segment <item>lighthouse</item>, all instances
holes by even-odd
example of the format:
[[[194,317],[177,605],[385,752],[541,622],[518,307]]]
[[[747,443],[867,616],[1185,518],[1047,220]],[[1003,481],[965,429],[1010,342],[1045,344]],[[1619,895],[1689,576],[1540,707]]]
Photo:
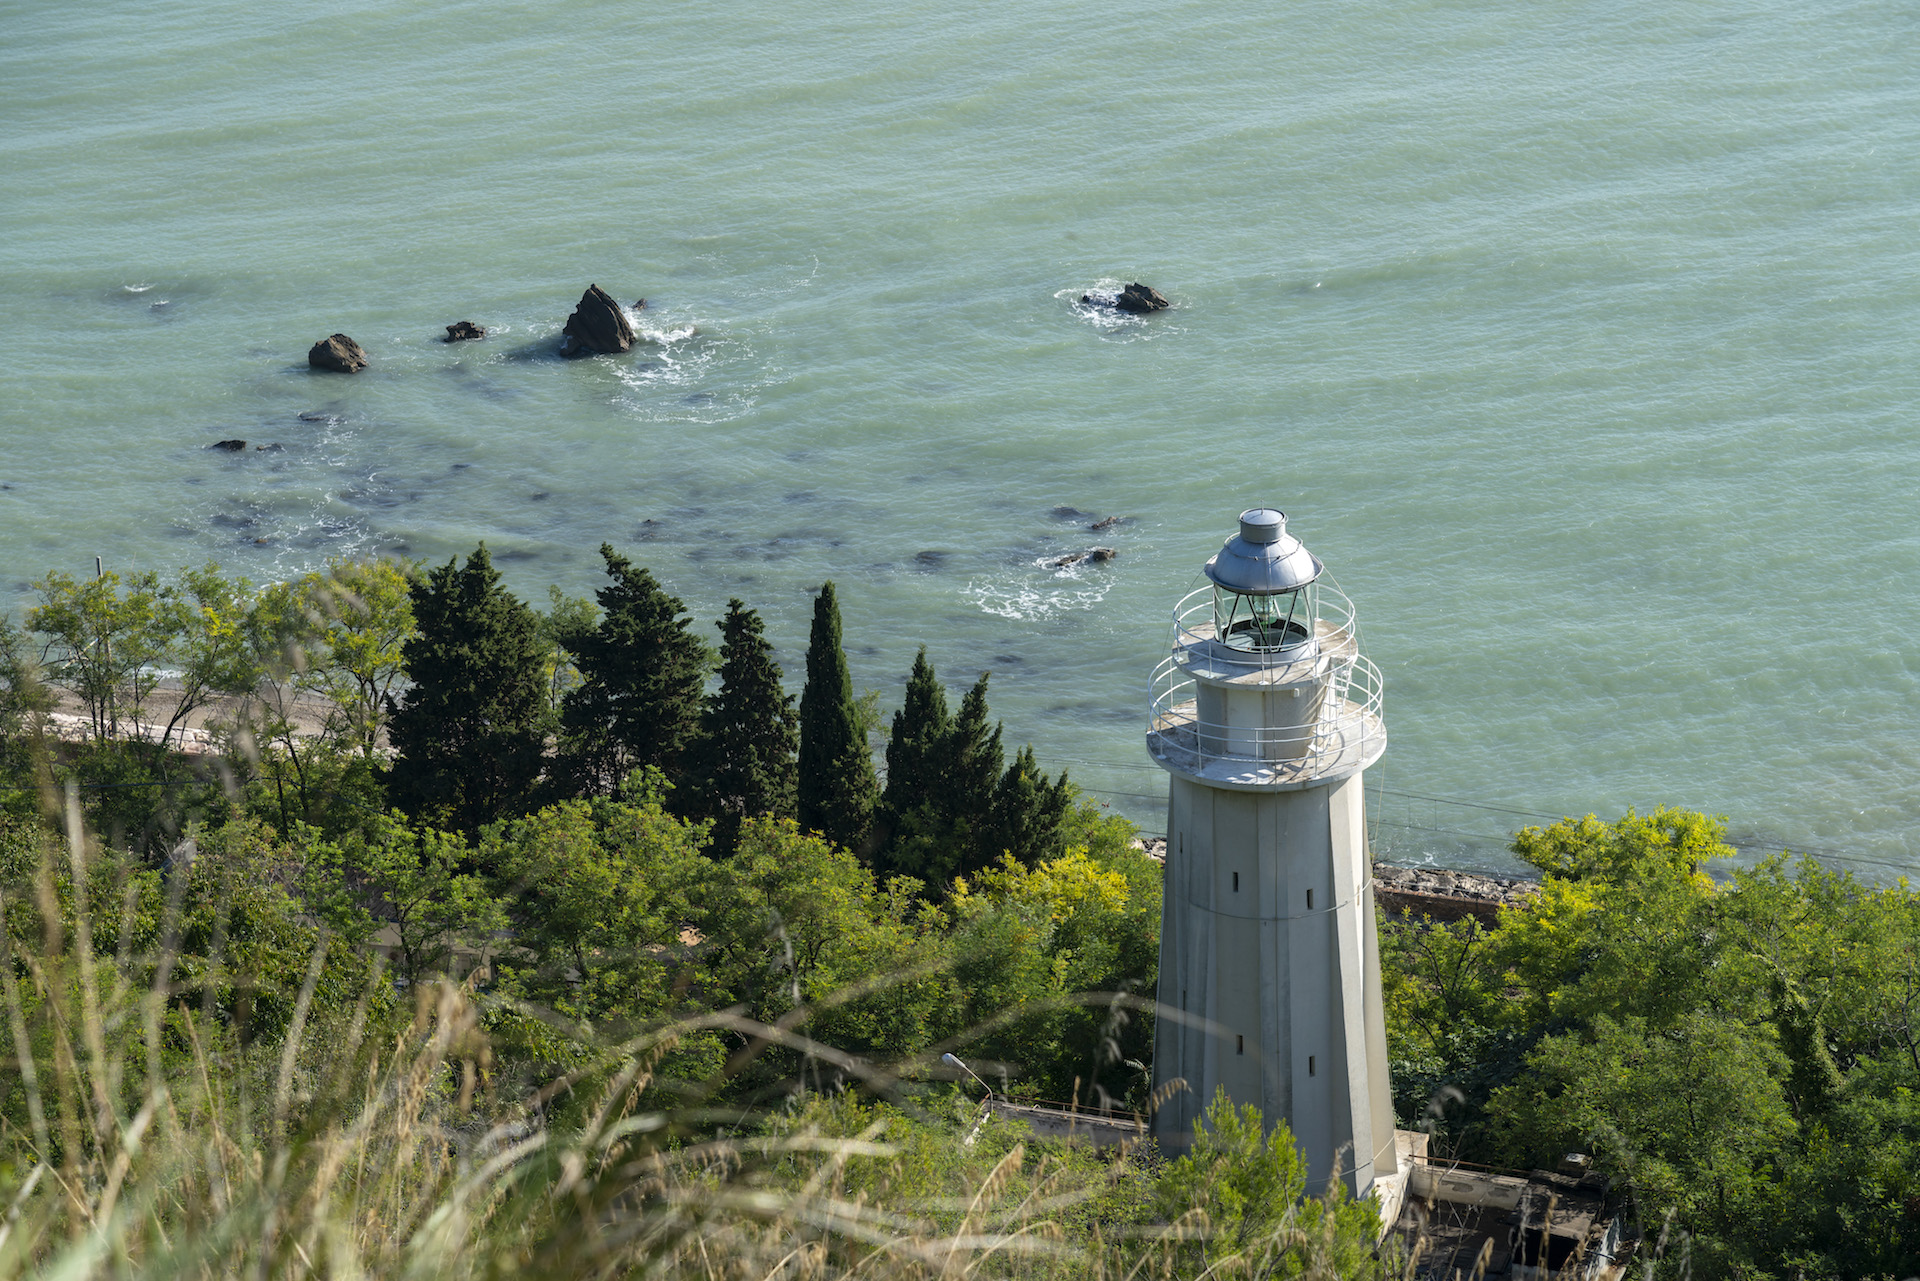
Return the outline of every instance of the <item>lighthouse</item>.
[[[1322,1192],[1336,1172],[1354,1196],[1364,1196],[1397,1172],[1370,859],[1364,823],[1363,772],[1385,750],[1381,676],[1361,653],[1353,607],[1274,508],[1242,512],[1237,533],[1205,564],[1199,584],[1175,608],[1170,653],[1153,675],[1147,748],[1170,777],[1154,1074],[1162,1104],[1152,1122],[1157,1141],[1171,1153],[1183,1151],[1218,1087],[1237,1105],[1256,1104],[1267,1126],[1285,1120],[1306,1155],[1310,1192]]]

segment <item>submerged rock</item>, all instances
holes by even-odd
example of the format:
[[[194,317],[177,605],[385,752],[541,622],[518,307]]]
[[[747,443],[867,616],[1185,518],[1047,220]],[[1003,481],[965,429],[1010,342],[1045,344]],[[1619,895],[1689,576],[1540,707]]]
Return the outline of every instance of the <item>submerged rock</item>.
[[[447,343],[483,339],[488,330],[470,321],[463,321],[446,326],[446,336],[443,341]]]
[[[247,441],[240,439],[228,439],[218,441],[209,446],[210,449],[231,452],[237,452],[244,451],[247,447]]]
[[[312,346],[308,355],[310,368],[328,372],[357,373],[369,364],[367,355],[360,345],[347,335],[336,333]]]
[[[1044,567],[1062,569],[1085,563],[1098,564],[1110,561],[1118,555],[1116,548],[1097,546],[1086,550],[1071,552],[1047,559],[1043,563]]]
[[[1114,515],[1098,521],[1088,526],[1089,532],[1098,532],[1117,527],[1130,518]]]
[[[635,330],[615,300],[596,285],[589,286],[564,327],[560,351],[563,356],[578,357],[595,354],[616,354],[628,351],[634,342]]]

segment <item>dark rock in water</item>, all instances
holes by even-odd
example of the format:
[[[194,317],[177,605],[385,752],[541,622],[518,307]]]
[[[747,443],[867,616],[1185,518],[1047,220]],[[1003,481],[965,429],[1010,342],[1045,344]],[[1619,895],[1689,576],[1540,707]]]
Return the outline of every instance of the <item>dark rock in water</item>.
[[[256,451],[269,452],[284,452],[285,447],[278,442],[254,446]]]
[[[242,439],[229,439],[216,442],[209,446],[210,449],[232,452],[244,451],[247,447],[247,442]]]
[[[1157,291],[1136,281],[1126,285],[1112,304],[1119,310],[1136,314],[1142,314],[1168,308],[1171,303]]]
[[[482,339],[486,336],[487,329],[465,320],[446,326],[446,336],[443,341],[449,343]]]
[[[1076,551],[1051,558],[1043,562],[1045,567],[1059,569],[1066,568],[1084,563],[1098,564],[1113,560],[1118,554],[1116,549],[1102,546],[1097,546],[1084,551]]]
[[[1067,520],[1077,520],[1090,514],[1070,506],[1058,506],[1050,510],[1050,514],[1056,519]]]
[[[1088,526],[1089,532],[1098,532],[1113,528],[1123,523],[1126,518],[1117,515],[1108,517]]]
[[[564,327],[560,351],[563,356],[578,357],[595,354],[615,354],[629,351],[636,335],[631,323],[615,301],[596,285],[590,285]]]
[[[333,421],[335,416],[331,414],[319,411],[306,411],[296,415],[300,421],[311,423],[324,423]]]
[[[632,310],[638,312],[646,309],[647,301],[645,298],[640,298],[632,305]]]
[[[316,370],[347,373],[356,373],[368,366],[368,357],[364,350],[347,335],[336,333],[316,344],[310,349],[308,356],[310,367]]]

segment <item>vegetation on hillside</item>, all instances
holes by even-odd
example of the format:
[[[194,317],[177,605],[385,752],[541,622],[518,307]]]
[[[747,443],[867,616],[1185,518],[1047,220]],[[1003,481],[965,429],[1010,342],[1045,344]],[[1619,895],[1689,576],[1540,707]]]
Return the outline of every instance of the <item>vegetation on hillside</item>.
[[[1023,1142],[940,1059],[956,1052],[1000,1094],[1139,1112],[1148,1110],[1161,877],[1124,821],[1104,815],[1023,749],[1009,760],[982,675],[955,704],[922,653],[876,770],[878,709],[853,693],[832,585],[822,588],[797,707],[752,609],[732,601],[711,650],[677,598],[610,548],[598,603],[553,594],[538,612],[509,593],[482,550],[433,570],[348,562],[262,589],[207,568],[163,577],[46,578],[23,626],[0,625],[0,963],[9,1047],[0,1103],[0,1281],[12,1275],[656,1273],[665,1275],[1370,1276],[1399,1266],[1374,1255],[1370,1206],[1307,1198],[1289,1135],[1217,1100],[1203,1142],[1181,1162]],[[1920,1273],[1920,898],[1799,860],[1731,868],[1719,819],[1665,810],[1522,831],[1514,849],[1544,874],[1539,894],[1492,925],[1382,920],[1382,950],[1397,1107],[1448,1156],[1526,1169],[1579,1149],[1635,1193],[1652,1267],[1685,1276],[1866,1278]],[[50,734],[57,692],[85,738]]]
[[[1631,1186],[1651,1242],[1666,1241],[1668,1259],[1704,1277],[1905,1277],[1920,1272],[1920,898],[1904,883],[1874,887],[1808,859],[1773,858],[1748,868],[1731,867],[1723,820],[1664,808],[1604,824],[1591,816],[1520,832],[1513,848],[1545,877],[1531,903],[1502,910],[1497,923],[1385,923],[1382,940],[1396,1091],[1403,1122],[1428,1122],[1443,1153],[1513,1168],[1550,1167],[1566,1151],[1589,1151],[1600,1170]]]

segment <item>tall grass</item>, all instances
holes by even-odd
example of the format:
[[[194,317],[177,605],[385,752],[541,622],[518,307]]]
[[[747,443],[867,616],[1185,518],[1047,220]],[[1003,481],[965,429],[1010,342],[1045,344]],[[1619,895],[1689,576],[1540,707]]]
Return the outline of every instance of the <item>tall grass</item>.
[[[282,1032],[247,1042],[209,997],[221,977],[218,957],[187,974],[182,964],[179,877],[172,879],[155,946],[138,946],[130,904],[101,904],[77,805],[69,796],[64,840],[49,833],[33,874],[0,891],[0,960],[12,1081],[0,1088],[0,1278],[363,1277],[961,1278],[1371,1275],[1382,1265],[1355,1256],[1319,1202],[1282,1205],[1254,1225],[1213,1222],[1205,1197],[1171,1209],[1154,1201],[1159,1162],[1148,1150],[1103,1154],[1033,1143],[956,1095],[910,1106],[894,1090],[913,1063],[873,1069],[784,1027],[758,1025],[726,1012],[646,1031],[522,1097],[504,1097],[483,1027],[486,997],[450,980],[417,985],[402,1002],[377,966],[357,1000],[323,1005],[314,999],[333,941],[320,934],[305,969],[276,977],[293,1010]],[[857,1084],[834,1097],[797,1095],[772,1112],[724,1108],[724,1078],[697,1083],[658,1080],[657,1069],[677,1041],[719,1028],[753,1052],[776,1042],[804,1050]],[[97,927],[118,920],[117,936],[96,937]]]

